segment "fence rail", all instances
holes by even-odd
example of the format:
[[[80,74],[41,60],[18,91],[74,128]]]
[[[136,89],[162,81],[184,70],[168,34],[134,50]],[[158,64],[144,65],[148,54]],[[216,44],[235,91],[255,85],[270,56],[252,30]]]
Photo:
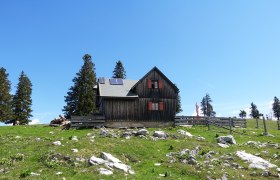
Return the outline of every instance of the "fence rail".
[[[91,115],[87,116],[71,116],[70,122],[71,120],[71,127],[77,128],[88,127],[99,127],[104,125],[105,120],[105,116],[101,115]]]
[[[225,117],[206,117],[188,116],[176,116],[175,119],[175,126],[184,125],[206,125],[210,124],[218,126],[239,127],[247,128],[246,127],[246,119],[231,118]]]

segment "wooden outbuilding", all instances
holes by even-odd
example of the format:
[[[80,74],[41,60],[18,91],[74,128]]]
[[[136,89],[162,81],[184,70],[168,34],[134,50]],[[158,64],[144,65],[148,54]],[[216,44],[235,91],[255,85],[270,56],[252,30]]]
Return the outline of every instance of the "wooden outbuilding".
[[[101,114],[105,116],[105,126],[110,127],[164,127],[174,125],[174,121],[176,112],[176,106],[178,93],[178,89],[156,66],[143,77],[139,80],[134,80],[106,78],[98,78],[97,91],[97,105]]]

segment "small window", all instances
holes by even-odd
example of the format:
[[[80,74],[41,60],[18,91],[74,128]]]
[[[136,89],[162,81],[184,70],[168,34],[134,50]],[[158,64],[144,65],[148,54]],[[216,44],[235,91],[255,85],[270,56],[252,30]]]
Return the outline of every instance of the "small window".
[[[152,83],[152,89],[158,89],[159,88],[158,84],[159,84],[157,80],[153,80]]]
[[[152,110],[157,111],[159,110],[159,103],[152,103]]]
[[[148,110],[151,111],[163,111],[164,110],[164,106],[163,102],[148,102]]]

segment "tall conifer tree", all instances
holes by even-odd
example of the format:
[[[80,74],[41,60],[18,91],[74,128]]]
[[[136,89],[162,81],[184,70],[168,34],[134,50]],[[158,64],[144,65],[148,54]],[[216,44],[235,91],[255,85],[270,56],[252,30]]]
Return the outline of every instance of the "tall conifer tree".
[[[274,115],[277,119],[278,121],[280,117],[280,101],[279,100],[275,95],[273,105],[272,110],[273,108]]]
[[[212,100],[209,94],[206,94],[205,98],[204,96],[201,102],[201,110],[204,116],[211,117],[215,117],[216,113],[213,109],[213,107],[211,103],[212,103]]]
[[[12,107],[12,95],[10,94],[11,88],[11,84],[9,80],[8,79],[8,73],[6,73],[6,69],[2,67],[0,69],[0,122],[6,122],[12,120],[13,116]]]
[[[95,66],[93,62],[92,63],[92,58],[90,54],[85,54],[83,57],[84,63],[80,70],[76,75],[72,81],[73,81],[74,85],[70,87],[66,97],[65,98],[66,105],[63,110],[65,113],[65,117],[69,118],[74,115],[75,116],[85,116],[93,113],[96,112],[96,90],[95,92],[94,87],[96,84],[96,79]]]
[[[252,102],[251,105],[250,110],[251,108],[251,112],[250,116],[255,119],[258,119],[260,115],[259,110],[258,110],[256,105]]]
[[[115,69],[114,69],[112,78],[119,78],[126,79],[126,72],[123,65],[121,61],[120,60],[116,62],[116,64]]]
[[[17,121],[22,125],[30,123],[29,122],[29,118],[32,117],[32,108],[31,110],[32,102],[31,96],[32,92],[32,84],[30,80],[24,72],[22,70],[20,77],[19,76],[19,81],[17,87],[16,93],[13,98],[13,108],[14,114],[13,125],[15,125]]]
[[[176,99],[177,103],[176,101],[176,114],[177,114],[183,111],[181,105],[181,101],[180,90],[178,89],[178,93]],[[177,86],[175,83],[174,85],[178,88]]]

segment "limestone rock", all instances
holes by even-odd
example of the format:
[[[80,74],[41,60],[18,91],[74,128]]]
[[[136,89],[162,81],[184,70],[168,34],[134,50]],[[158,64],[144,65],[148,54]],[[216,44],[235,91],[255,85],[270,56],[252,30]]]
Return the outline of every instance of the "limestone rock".
[[[188,137],[192,138],[194,136],[192,134],[183,130],[179,129],[177,132],[180,134],[181,134]]]
[[[227,143],[232,144],[236,144],[236,142],[233,136],[231,135],[227,135],[229,136],[221,136],[217,138],[218,143],[227,144]]]
[[[243,160],[244,160],[250,163],[249,168],[260,169],[264,170],[266,169],[278,167],[276,165],[272,164],[269,162],[260,157],[255,156],[251,154],[247,153],[244,151],[237,151],[236,154],[237,156]]]
[[[107,161],[103,159],[95,157],[96,156],[92,156],[89,160],[89,164],[94,165],[98,165],[106,163]]]
[[[219,146],[223,148],[228,148],[229,146],[230,145],[219,143],[218,144]]]
[[[73,153],[78,153],[78,149],[71,149]]]
[[[148,130],[144,128],[139,130],[138,130],[136,134],[137,135],[141,135],[145,136],[149,134]]]
[[[77,136],[71,136],[70,139],[74,141],[78,141],[78,140]]]
[[[161,131],[155,131],[153,135],[155,137],[161,138],[165,139],[167,136],[167,134],[165,132]]]
[[[60,141],[56,141],[52,143],[53,145],[60,146],[62,145]]]
[[[121,163],[121,161],[112,155],[108,153],[104,152],[101,153],[101,158],[110,162],[117,163]]]
[[[98,169],[100,174],[105,175],[111,175],[114,173],[112,171],[104,168],[100,168]]]

